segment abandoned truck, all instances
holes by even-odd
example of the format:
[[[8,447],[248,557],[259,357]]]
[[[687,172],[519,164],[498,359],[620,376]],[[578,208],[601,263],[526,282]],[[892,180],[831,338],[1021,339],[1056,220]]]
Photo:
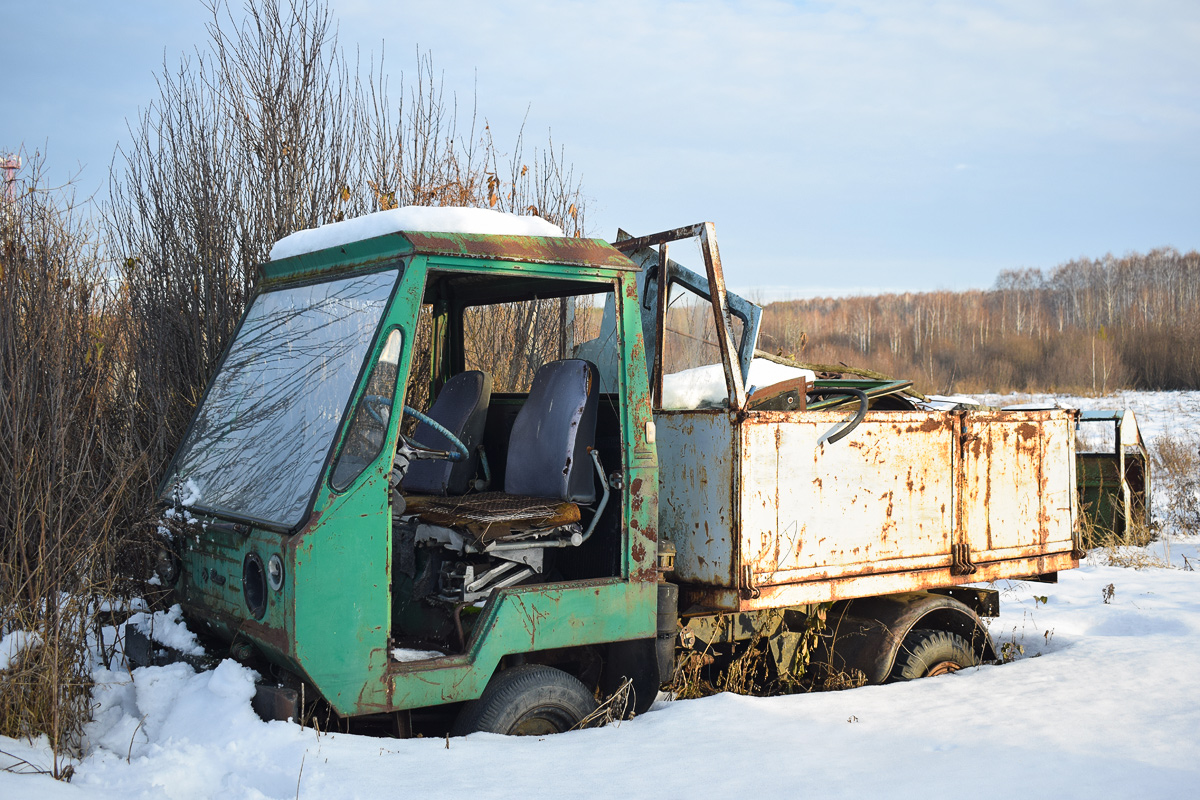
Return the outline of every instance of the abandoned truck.
[[[614,242],[562,237],[437,232],[382,213],[286,238],[261,268],[257,289],[165,477],[160,495],[193,521],[164,551],[159,571],[196,629],[263,675],[255,706],[267,718],[299,717],[302,701],[320,697],[340,718],[382,718],[406,736],[440,712],[456,732],[542,733],[570,729],[618,685],[633,686],[631,708],[645,710],[679,664],[708,664],[751,644],[759,647],[773,676],[798,676],[819,659],[828,673],[874,684],[952,671],[996,657],[981,616],[997,614],[997,592],[962,584],[1051,575],[1079,565],[1074,410],[930,410],[905,395],[906,381],[826,380],[755,357],[761,308],[727,291],[712,223]],[[690,242],[704,272],[688,270],[668,254]]]

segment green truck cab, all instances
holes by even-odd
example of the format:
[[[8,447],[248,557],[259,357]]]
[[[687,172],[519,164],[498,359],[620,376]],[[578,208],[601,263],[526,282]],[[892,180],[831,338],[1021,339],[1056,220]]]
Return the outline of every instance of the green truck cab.
[[[656,536],[658,477],[634,265],[610,245],[597,240],[398,232],[264,264],[258,289],[196,414],[163,485],[163,499],[184,505],[197,522],[176,549],[181,562],[174,590],[188,617],[246,662],[263,664],[281,687],[263,686],[272,707],[290,708],[301,683],[314,690],[345,718],[476,700],[505,657],[545,655],[536,661],[558,664],[596,684],[613,681],[602,666],[648,660],[631,642],[654,643],[659,591]],[[424,520],[452,518],[460,495],[421,496],[442,506],[414,517],[414,495],[396,482],[396,470],[452,464],[458,448],[431,452],[402,435],[410,390],[438,397],[454,375],[486,371],[495,390],[483,401],[486,429],[470,446],[470,474],[471,498],[500,495],[535,472],[572,471],[574,485],[522,524],[520,508],[502,509],[480,525],[478,509],[461,518],[461,529],[483,530],[452,549],[430,537],[452,530]],[[606,303],[618,322],[591,351],[610,365],[602,379],[595,368],[565,377],[583,385],[589,419],[545,419],[568,426],[591,423],[556,466],[504,458],[538,375],[588,363],[571,357]],[[532,443],[563,439],[534,418]]]

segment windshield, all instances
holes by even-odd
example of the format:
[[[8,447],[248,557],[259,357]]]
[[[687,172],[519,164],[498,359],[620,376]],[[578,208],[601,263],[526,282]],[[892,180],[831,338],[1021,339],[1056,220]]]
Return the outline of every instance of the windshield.
[[[290,528],[300,524],[399,272],[390,271],[264,293],[254,301],[176,457],[174,474],[162,497],[167,500],[177,487],[187,504],[219,514],[224,513]]]

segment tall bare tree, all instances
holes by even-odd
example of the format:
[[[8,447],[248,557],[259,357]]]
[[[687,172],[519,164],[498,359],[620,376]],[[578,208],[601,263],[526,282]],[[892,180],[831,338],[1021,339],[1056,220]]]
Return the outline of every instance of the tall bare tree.
[[[113,164],[107,222],[134,321],[133,369],[143,444],[161,466],[177,443],[192,408],[210,376],[251,291],[256,265],[266,259],[272,243],[289,233],[368,212],[405,205],[470,205],[543,216],[576,236],[584,230],[584,213],[579,181],[552,144],[524,159],[523,130],[508,154],[501,153],[473,100],[470,118],[460,129],[457,95],[446,92],[429,55],[419,57],[415,81],[407,86],[401,75],[399,97],[390,96],[384,63],[372,63],[365,79],[347,61],[337,43],[333,17],[325,0],[250,0],[240,21],[218,0],[212,0],[208,47],[159,75],[159,97],[130,128],[131,139]]]

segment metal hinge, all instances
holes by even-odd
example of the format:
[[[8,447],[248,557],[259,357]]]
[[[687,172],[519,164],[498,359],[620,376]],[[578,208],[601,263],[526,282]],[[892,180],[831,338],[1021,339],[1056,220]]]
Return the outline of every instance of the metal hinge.
[[[951,553],[952,559],[951,570],[952,574],[959,575],[969,575],[974,573],[977,569],[971,559],[970,550],[968,545],[964,543],[954,543],[951,548]]]
[[[754,574],[752,565],[744,565],[742,569],[742,582],[741,593],[743,597],[750,599],[756,599],[761,596],[761,592],[754,584]]]

